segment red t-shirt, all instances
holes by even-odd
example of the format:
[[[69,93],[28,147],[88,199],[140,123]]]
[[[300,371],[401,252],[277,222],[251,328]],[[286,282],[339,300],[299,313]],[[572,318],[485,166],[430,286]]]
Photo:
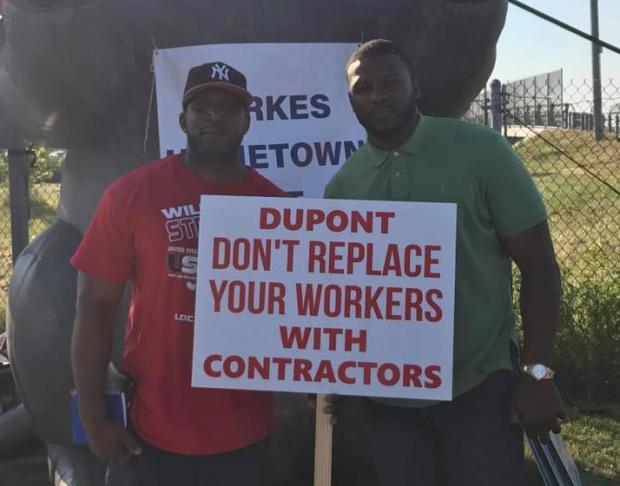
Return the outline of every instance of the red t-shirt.
[[[196,388],[190,387],[191,377],[199,207],[200,194],[267,196],[283,196],[287,194],[253,169],[242,181],[229,184],[217,184],[206,181],[187,169],[178,156],[172,156],[146,165],[120,178],[105,190],[91,224],[71,262],[79,270],[100,279],[117,282],[132,281],[132,295],[125,335],[125,347],[121,368],[135,379],[136,393],[131,412],[132,421],[140,436],[149,443],[159,448],[181,454],[200,455],[229,451],[252,444],[269,434],[273,426],[272,393]]]

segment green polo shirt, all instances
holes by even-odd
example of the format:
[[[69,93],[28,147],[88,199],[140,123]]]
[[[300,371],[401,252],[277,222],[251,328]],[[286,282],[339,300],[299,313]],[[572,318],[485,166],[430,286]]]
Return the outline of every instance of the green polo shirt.
[[[511,369],[510,342],[515,336],[515,319],[511,288],[511,261],[501,247],[501,240],[542,222],[547,218],[544,204],[525,166],[502,136],[489,129],[454,119],[423,116],[409,139],[399,148],[393,151],[378,150],[367,143],[349,158],[326,187],[325,198],[457,203],[456,283],[455,302],[453,396],[459,396],[483,381],[489,373],[502,369]],[[409,406],[429,405],[428,401],[376,399],[392,405]]]

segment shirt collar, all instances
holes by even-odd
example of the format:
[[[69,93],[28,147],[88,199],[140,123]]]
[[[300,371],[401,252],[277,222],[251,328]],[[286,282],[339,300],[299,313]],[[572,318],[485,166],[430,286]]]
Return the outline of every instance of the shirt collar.
[[[381,166],[396,152],[403,152],[415,155],[419,154],[421,151],[428,134],[428,122],[425,116],[420,113],[420,116],[417,124],[414,130],[407,140],[399,147],[397,149],[388,151],[378,149],[374,147],[368,142],[367,145],[372,156],[372,165],[377,168]]]

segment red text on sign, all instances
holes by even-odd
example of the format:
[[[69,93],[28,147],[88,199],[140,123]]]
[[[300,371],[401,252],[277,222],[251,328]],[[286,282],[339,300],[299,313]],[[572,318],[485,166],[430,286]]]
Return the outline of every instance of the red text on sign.
[[[225,356],[214,354],[206,358],[203,365],[204,372],[208,377],[217,378],[289,381],[315,383],[322,383],[373,386],[396,387],[436,389],[442,385],[441,369],[440,365],[429,365],[382,363],[367,361],[348,361],[322,360],[316,361],[300,358],[262,357],[250,356],[246,358],[237,355]]]
[[[299,349],[311,349],[316,350],[327,349],[330,351],[335,351],[339,349],[349,352],[353,351],[366,352],[367,348],[367,331],[363,329],[356,331],[352,329],[308,327],[291,326],[293,327],[281,326],[279,328],[282,345],[286,349],[296,348]]]
[[[441,305],[443,294],[440,289],[431,289],[424,291],[417,288],[383,287],[345,285],[303,284],[297,283],[295,287],[297,299],[297,315],[302,316],[311,316],[315,317],[321,315],[332,318],[355,318],[359,319],[388,320],[436,323],[443,319],[443,311]]]
[[[327,211],[320,209],[313,209],[299,208],[295,209],[287,208],[282,209],[274,208],[260,208],[260,229],[271,230],[281,227],[291,231],[303,230],[310,232],[321,226],[332,232],[337,233],[347,232],[352,233],[364,232],[370,234],[378,232],[386,235],[389,231],[389,222],[397,216],[394,212],[378,211],[369,211],[363,212],[355,210],[348,211],[340,210]]]
[[[259,271],[271,271],[272,254],[278,250],[283,250],[286,263],[286,271],[293,271],[294,257],[295,248],[301,243],[297,240],[262,239],[256,238],[251,240],[244,238],[239,238],[232,240],[222,237],[214,237],[213,241],[212,268],[218,270],[231,268],[241,271],[250,270]]]
[[[336,241],[327,242],[321,241],[310,241],[308,248],[308,273],[351,274],[358,270],[367,275],[376,276],[399,276],[433,278],[440,278],[440,273],[432,268],[440,262],[435,254],[441,251],[441,246],[435,245],[426,245],[422,247],[412,243],[401,248],[395,244],[388,244],[386,250],[380,254],[375,251],[375,244],[367,243]]]
[[[219,281],[211,279],[209,282],[209,286],[213,299],[213,311],[217,313],[221,312],[225,309],[232,313],[237,313],[249,312],[253,314],[262,314],[262,313],[283,315],[285,312],[285,302],[286,288],[284,284],[279,282],[256,282],[252,281],[246,282],[238,280],[232,281],[225,280]]]

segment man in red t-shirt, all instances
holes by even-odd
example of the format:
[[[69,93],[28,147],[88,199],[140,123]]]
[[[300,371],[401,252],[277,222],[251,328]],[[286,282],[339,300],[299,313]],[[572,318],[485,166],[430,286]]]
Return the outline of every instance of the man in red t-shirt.
[[[71,263],[79,270],[77,312],[72,344],[72,360],[81,416],[91,450],[99,457],[114,462],[133,458],[141,485],[262,485],[267,456],[267,440],[273,425],[271,393],[191,388],[191,371],[200,194],[275,196],[285,196],[284,192],[255,171],[244,166],[240,157],[240,144],[250,125],[249,106],[252,100],[243,74],[221,61],[195,67],[190,70],[183,98],[180,125],[187,136],[186,154],[154,161],[118,179],[104,192],[93,220]],[[132,295],[125,335],[125,346],[121,369],[133,378],[136,392],[130,412],[131,426],[128,431],[106,415],[103,398],[106,370],[110,356],[114,316],[127,281],[132,283]]]

